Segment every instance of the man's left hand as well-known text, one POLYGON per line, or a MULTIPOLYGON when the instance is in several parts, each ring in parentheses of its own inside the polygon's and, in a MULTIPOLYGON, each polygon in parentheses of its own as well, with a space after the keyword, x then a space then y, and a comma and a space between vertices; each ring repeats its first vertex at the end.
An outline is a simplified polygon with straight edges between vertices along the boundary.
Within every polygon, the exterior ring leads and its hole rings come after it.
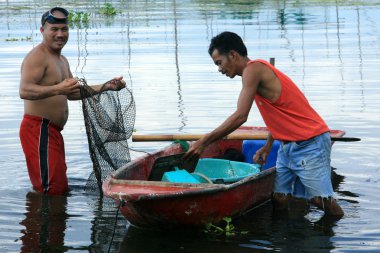
POLYGON ((124 81, 122 76, 119 77, 116 77, 106 82, 103 87, 102 90, 105 91, 109 90, 118 91, 126 87, 126 82, 124 81))

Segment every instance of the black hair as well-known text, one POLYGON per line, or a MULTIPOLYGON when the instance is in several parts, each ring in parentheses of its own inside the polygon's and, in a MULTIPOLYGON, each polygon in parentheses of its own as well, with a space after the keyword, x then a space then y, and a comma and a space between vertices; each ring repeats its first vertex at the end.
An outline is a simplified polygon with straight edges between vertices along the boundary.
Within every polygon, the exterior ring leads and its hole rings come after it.
POLYGON ((208 51, 209 55, 211 56, 214 50, 217 49, 221 54, 225 54, 229 53, 229 51, 233 50, 243 56, 247 56, 247 49, 243 41, 240 36, 235 33, 227 31, 225 31, 216 36, 211 39, 211 42, 208 51))
POLYGON ((45 24, 47 16, 49 15, 49 11, 47 11, 42 15, 41 20, 41 25, 43 26, 45 24))
POLYGON ((46 22, 53 24, 67 24, 67 20, 69 15, 69 13, 66 9, 59 7, 55 7, 47 11, 42 15, 41 20, 41 24, 43 27, 46 22), (65 15, 65 17, 63 18, 58 18, 53 15, 54 11, 58 11, 65 15))

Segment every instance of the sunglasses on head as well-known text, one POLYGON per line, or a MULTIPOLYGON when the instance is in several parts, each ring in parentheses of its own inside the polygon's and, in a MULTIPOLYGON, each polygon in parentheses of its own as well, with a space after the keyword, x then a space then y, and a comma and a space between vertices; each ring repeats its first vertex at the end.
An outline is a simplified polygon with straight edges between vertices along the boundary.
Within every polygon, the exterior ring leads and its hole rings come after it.
POLYGON ((66 9, 59 7, 55 7, 50 10, 49 10, 48 14, 43 17, 42 21, 42 25, 43 25, 47 22, 51 24, 65 24, 67 23, 67 19, 69 15, 69 13, 66 9), (66 16, 63 18, 59 18, 53 15, 53 13, 56 11, 58 11, 64 14, 66 16))

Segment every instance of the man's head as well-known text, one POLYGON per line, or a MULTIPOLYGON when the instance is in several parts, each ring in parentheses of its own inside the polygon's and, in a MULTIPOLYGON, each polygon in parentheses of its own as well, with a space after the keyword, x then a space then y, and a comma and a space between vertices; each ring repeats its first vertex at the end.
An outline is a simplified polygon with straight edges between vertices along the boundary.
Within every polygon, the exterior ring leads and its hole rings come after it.
POLYGON ((41 26, 40 30, 43 36, 43 43, 54 51, 61 53, 60 52, 67 42, 69 37, 68 16, 69 15, 68 11, 60 7, 56 7, 46 12, 42 15, 41 22, 42 26, 41 26))
POLYGON ((69 12, 65 9, 60 7, 55 7, 50 10, 46 12, 42 15, 41 21, 41 25, 44 26, 46 22, 50 23, 51 24, 67 24, 69 12))
POLYGON ((237 75, 242 75, 242 72, 246 65, 247 57, 247 49, 240 36, 234 33, 230 32, 224 32, 212 38, 208 51, 216 66, 218 66, 218 71, 233 79, 237 75))
POLYGON ((211 57, 215 49, 221 54, 225 54, 226 55, 232 50, 236 51, 238 53, 243 57, 247 56, 247 49, 240 36, 235 33, 226 31, 212 38, 209 48, 208 52, 211 57))

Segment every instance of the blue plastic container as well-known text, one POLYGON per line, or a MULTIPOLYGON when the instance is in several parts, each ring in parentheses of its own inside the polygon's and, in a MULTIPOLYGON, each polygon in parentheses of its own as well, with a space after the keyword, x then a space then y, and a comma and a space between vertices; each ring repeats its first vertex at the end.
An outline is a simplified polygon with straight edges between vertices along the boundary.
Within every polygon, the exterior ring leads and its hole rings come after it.
POLYGON ((178 170, 167 172, 164 173, 161 181, 167 182, 180 183, 200 183, 200 181, 198 180, 185 170, 179 170, 178 168, 178 170))
MULTIPOLYGON (((253 163, 253 157, 258 149, 264 146, 266 142, 266 140, 244 140, 242 145, 242 149, 243 153, 245 156, 245 161, 248 163, 253 163)), ((275 140, 273 144, 270 152, 267 158, 266 164, 261 168, 263 169, 267 169, 275 166, 276 164, 277 154, 280 143, 279 141, 275 140)))
POLYGON ((240 180, 248 176, 256 174, 260 172, 260 165, 256 164, 247 164, 249 163, 231 161, 222 159, 205 158, 199 160, 194 172, 202 174, 209 178, 212 182, 217 183, 232 183, 240 180))

